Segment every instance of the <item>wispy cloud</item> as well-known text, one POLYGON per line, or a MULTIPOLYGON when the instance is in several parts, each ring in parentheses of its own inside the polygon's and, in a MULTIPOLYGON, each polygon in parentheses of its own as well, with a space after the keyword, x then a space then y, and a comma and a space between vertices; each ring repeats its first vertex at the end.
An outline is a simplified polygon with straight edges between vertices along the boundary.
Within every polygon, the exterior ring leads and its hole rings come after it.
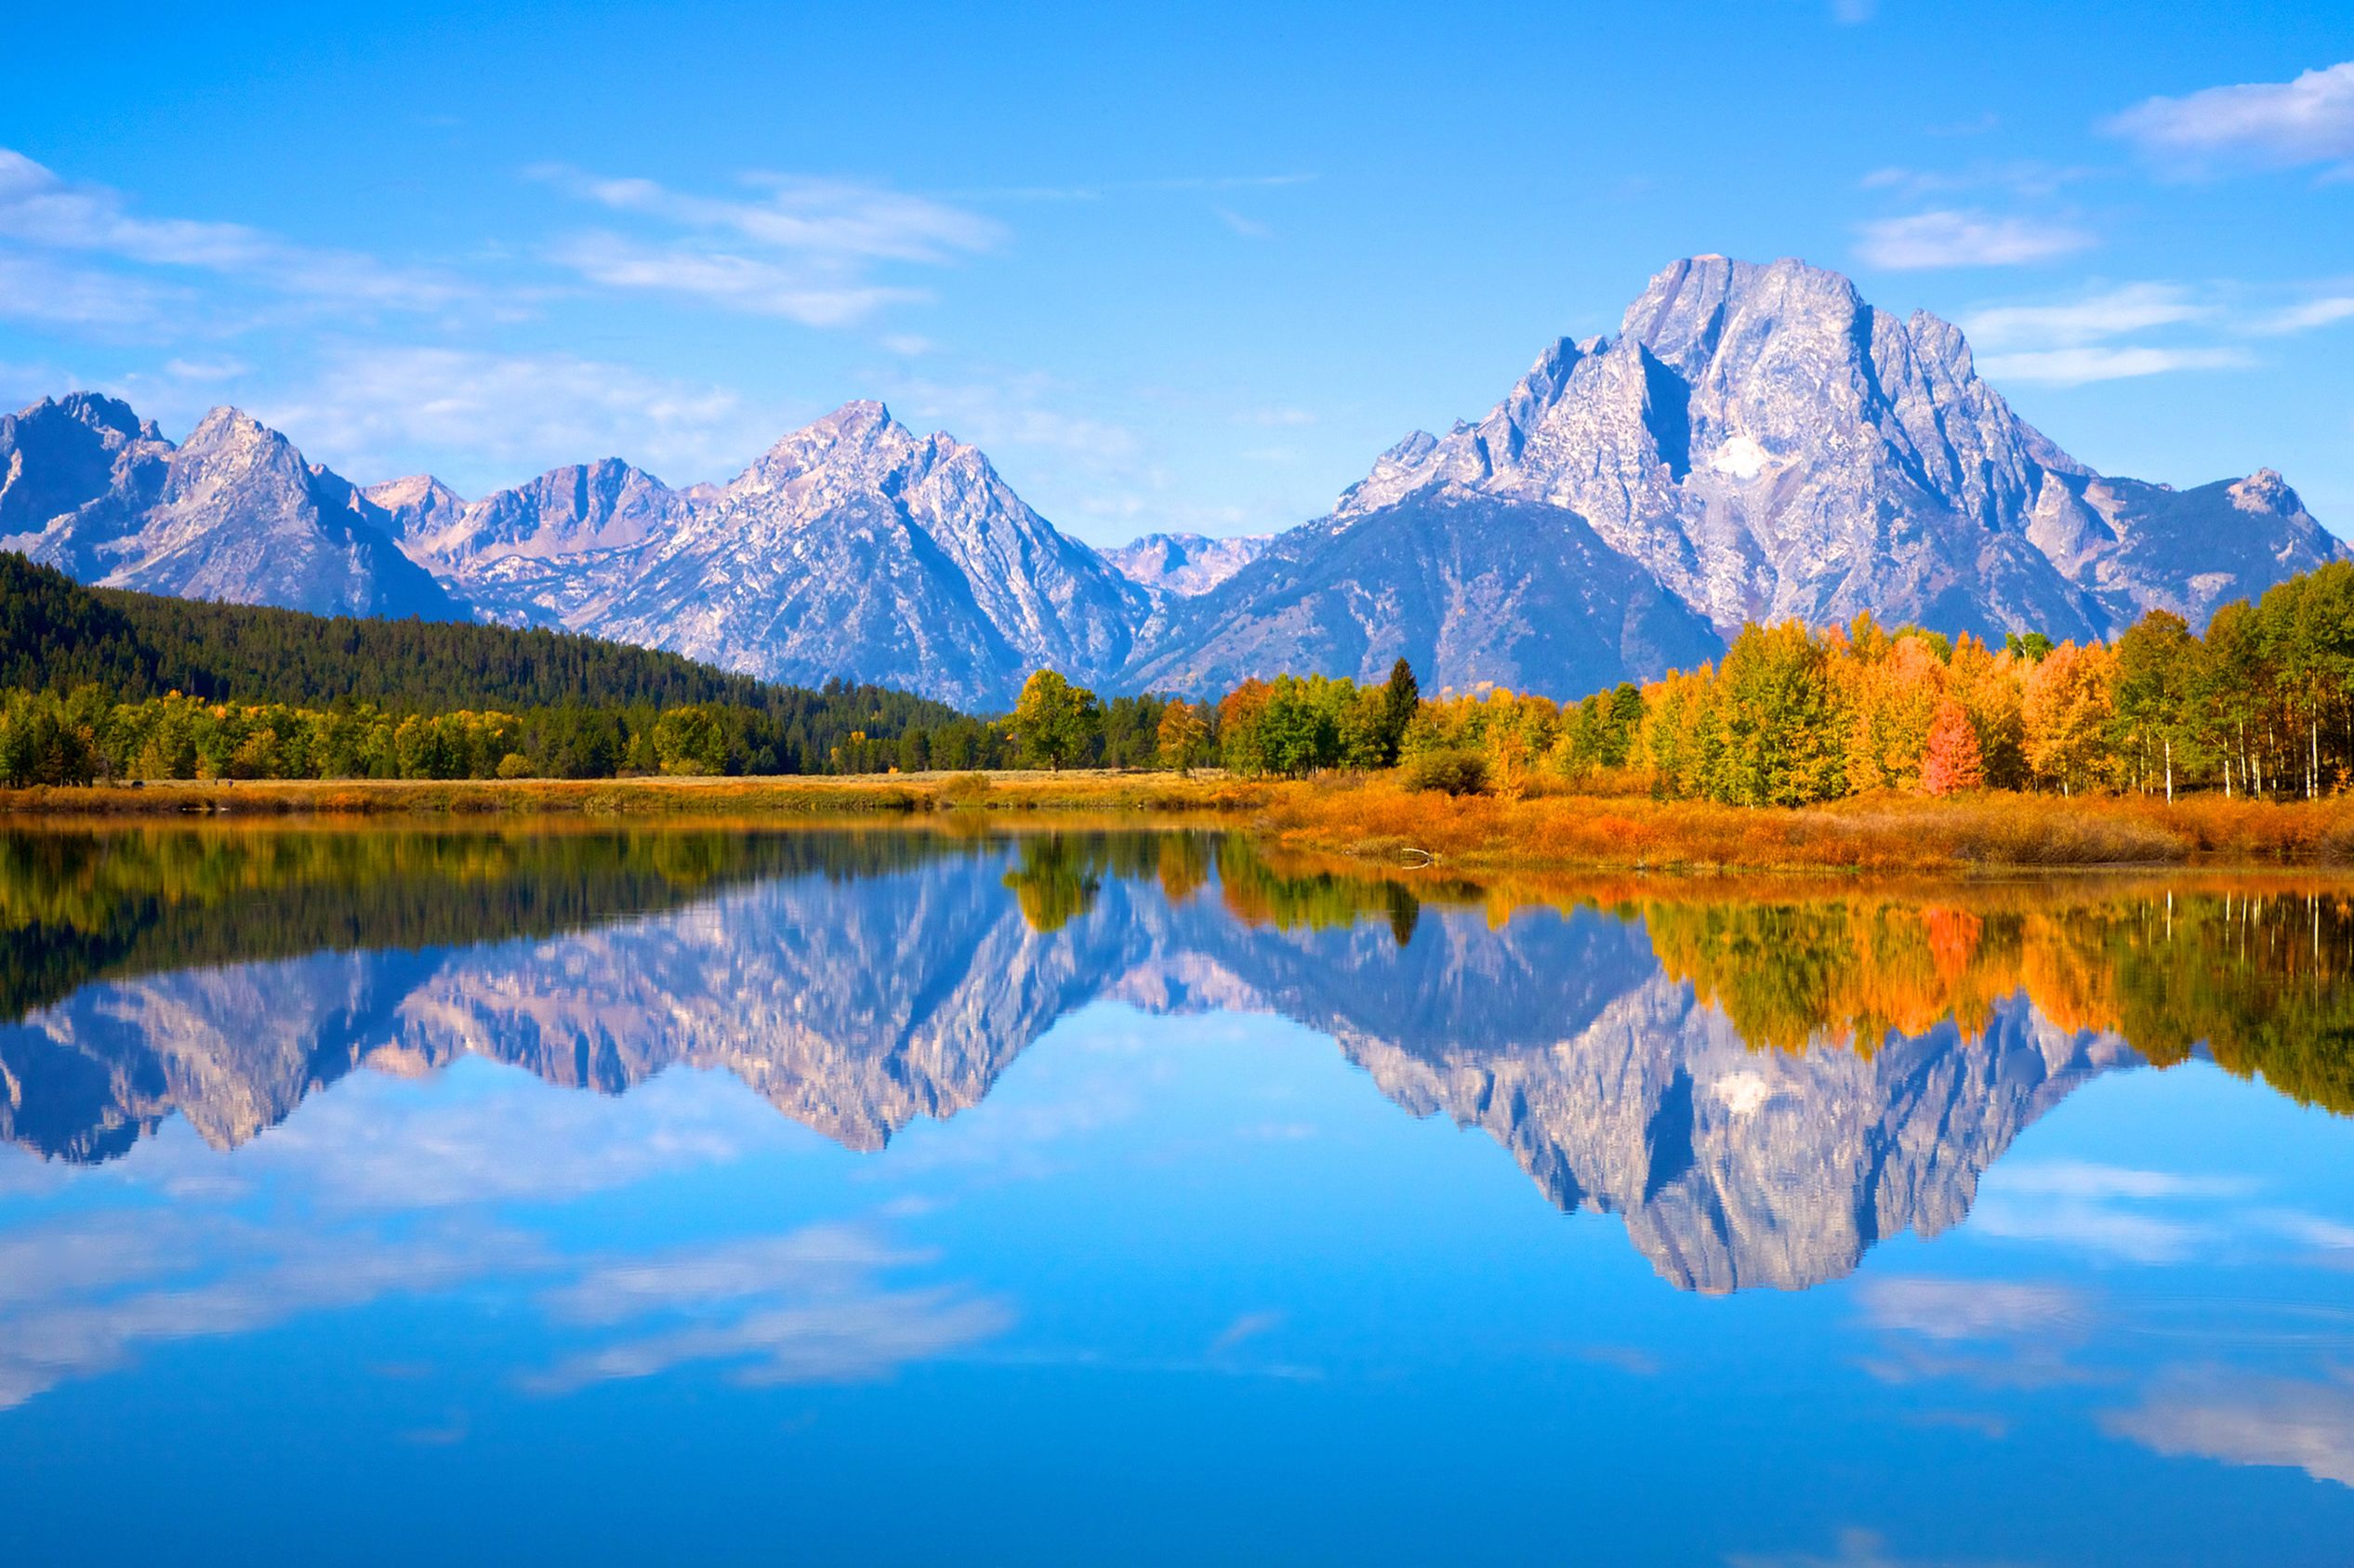
POLYGON ((2096 243, 2090 233, 2072 223, 2034 217, 1994 216, 1973 210, 1938 210, 1866 222, 1859 228, 1858 254, 1872 265, 1894 270, 2023 265, 2081 252, 2096 243))
POLYGON ((1268 225, 1245 216, 1224 205, 1213 205, 1212 212, 1218 219, 1236 233, 1247 238, 1262 239, 1270 237, 1273 231, 1268 225))
POLYGON ((1962 325, 1977 350, 1980 371, 1999 381, 2070 386, 2192 369, 2237 368, 2255 362, 2246 349, 2232 344, 2132 343, 2118 340, 2160 329, 2215 322, 2224 314, 2220 307, 2175 283, 2141 283, 2111 287, 2063 301, 1990 307, 1963 317, 1962 325))
POLYGON ((253 411, 312 454, 358 478, 381 478, 417 451, 463 455, 478 475, 503 473, 512 478, 595 455, 622 455, 676 479, 707 476, 721 466, 740 461, 784 427, 781 412, 750 407, 731 389, 645 374, 628 366, 559 354, 509 355, 436 347, 343 346, 330 349, 315 375, 298 387, 256 397, 253 411))
POLYGON ((2317 1479, 2354 1487, 2354 1379, 2309 1382, 2206 1370, 2175 1372, 2153 1389, 2138 1407, 2104 1416, 2103 1428, 2167 1456, 2196 1456, 2237 1465, 2295 1468, 2317 1479))
POLYGON ((1915 1334, 1937 1339, 1963 1339, 2018 1336, 2084 1324, 2091 1315, 2089 1303, 2078 1291, 2058 1285, 1958 1278, 1895 1276, 1866 1281, 1856 1292, 1868 1320, 1877 1328, 1915 1334))
POLYGON ((71 182, 18 152, 0 148, 0 239, 35 249, 88 254, 148 267, 199 270, 244 280, 279 293, 341 304, 406 310, 438 310, 468 292, 456 279, 434 270, 390 266, 358 252, 301 246, 244 224, 140 217, 125 197, 104 187, 71 182))
POLYGON ((952 193, 951 199, 978 202, 1093 202, 1123 194, 1165 192, 1175 193, 1270 190, 1306 185, 1317 178, 1312 173, 1279 173, 1254 175, 1178 177, 1148 179, 975 188, 952 193))
POLYGON ((667 293, 747 313, 774 316, 819 328, 855 324, 888 304, 929 299, 928 291, 850 281, 842 268, 810 269, 688 244, 648 244, 606 232, 590 232, 555 243, 546 251, 548 260, 573 270, 588 282, 613 289, 667 293))
POLYGON ((774 174, 746 175, 748 198, 725 198, 679 191, 648 179, 602 178, 556 165, 528 171, 570 194, 616 214, 647 220, 668 232, 650 240, 599 230, 560 240, 547 249, 548 259, 602 287, 668 293, 741 311, 782 317, 813 326, 839 327, 863 321, 885 305, 930 297, 924 289, 880 281, 876 271, 886 265, 936 267, 997 247, 1005 235, 995 220, 950 203, 864 182, 774 174))
POLYGON ((2255 330, 2268 336, 2294 335, 2337 324, 2354 319, 2354 296, 2332 295, 2312 299, 2281 311, 2256 324, 2255 330))
MULTIPOLYGON (((1834 1550, 1827 1555, 1804 1551, 1758 1554, 1736 1551, 1726 1559, 1728 1568, 1974 1568, 1961 1560, 1941 1558, 1924 1560, 1893 1555, 1882 1536, 1869 1530, 1848 1529, 1841 1533, 1834 1550)), ((1976 1568, 1998 1568, 1994 1563, 1980 1563, 1976 1568)))
POLYGON ((700 1362, 730 1365, 740 1379, 751 1382, 840 1382, 882 1377, 908 1363, 938 1357, 996 1337, 1012 1324, 1012 1311, 1002 1301, 950 1287, 887 1288, 872 1277, 881 1268, 915 1259, 852 1226, 820 1226, 789 1234, 689 1248, 594 1269, 548 1298, 557 1316, 599 1323, 650 1322, 646 1328, 567 1359, 528 1383, 541 1391, 557 1392, 599 1381, 643 1377, 700 1362))
POLYGON ((2222 1175, 2193 1175, 2072 1160, 2049 1160, 2005 1166, 1999 1179, 2002 1190, 2015 1193, 2056 1196, 2092 1201, 2120 1198, 2140 1200, 2178 1199, 2216 1199, 2244 1196, 2255 1191, 2258 1184, 2244 1177, 2222 1175))
POLYGON ((47 327, 95 329, 110 333, 152 323, 162 317, 171 294, 147 282, 82 267, 67 266, 33 255, 0 250, 0 318, 47 327))
POLYGON ((2090 171, 2080 167, 2050 165, 2034 159, 1974 163, 1956 170, 1926 170, 1887 165, 1867 174, 1860 182, 1862 189, 1892 191, 1906 197, 1920 198, 1958 191, 1996 190, 2025 197, 2050 197, 2066 186, 2088 178, 2090 171))
POLYGON ((2164 171, 2183 178, 2203 177, 2237 167, 2275 168, 2327 163, 2340 175, 2354 173, 2354 60, 2306 72, 2288 82, 2219 86, 2179 97, 2154 97, 2102 123, 2103 131, 2130 141, 2164 171))

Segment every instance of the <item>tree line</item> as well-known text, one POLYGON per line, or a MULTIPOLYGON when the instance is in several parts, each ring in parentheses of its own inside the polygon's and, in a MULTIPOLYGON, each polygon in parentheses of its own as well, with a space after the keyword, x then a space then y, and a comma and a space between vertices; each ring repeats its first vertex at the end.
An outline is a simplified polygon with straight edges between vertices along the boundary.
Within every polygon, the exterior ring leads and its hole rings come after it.
POLYGON ((1202 768, 1262 777, 1396 768, 1417 787, 1511 794, 1543 786, 1627 788, 1738 805, 1804 805, 1882 789, 1940 795, 1979 788, 2311 797, 2354 779, 2354 563, 2333 563, 2217 611, 2202 636, 2172 613, 2152 611, 2111 642, 2057 642, 2030 631, 1993 643, 1858 617, 1844 626, 1747 625, 1717 662, 1567 702, 1490 687, 1426 700, 1404 658, 1380 684, 1314 675, 1247 680, 1210 702, 1151 693, 1104 698, 1051 669, 1033 673, 1010 715, 985 718, 898 691, 834 681, 818 690, 765 684, 667 654, 539 630, 331 618, 90 589, 17 557, 0 555, 0 784, 72 784, 100 778, 463 778, 955 771, 1015 767, 1202 768))
POLYGON ((817 689, 768 683, 665 652, 544 629, 338 617, 87 587, 17 554, 0 553, 0 784, 74 784, 99 778, 333 778, 602 777, 659 771, 760 774, 864 771, 911 730, 953 735, 984 728, 949 705, 891 688, 833 680, 817 689))

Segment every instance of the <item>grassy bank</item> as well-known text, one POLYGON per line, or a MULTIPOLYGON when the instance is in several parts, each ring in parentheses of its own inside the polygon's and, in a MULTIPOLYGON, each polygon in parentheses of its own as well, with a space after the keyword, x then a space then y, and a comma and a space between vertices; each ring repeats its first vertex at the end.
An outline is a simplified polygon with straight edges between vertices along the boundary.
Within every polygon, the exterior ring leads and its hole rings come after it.
POLYGON ((499 816, 830 816, 919 813, 950 810, 1237 814, 1261 810, 1292 785, 1151 772, 1001 772, 849 776, 670 777, 584 780, 340 781, 211 781, 0 791, 0 816, 271 816, 437 814, 499 816))
POLYGON ((1631 795, 1538 795, 1515 800, 1409 790, 1392 775, 1281 781, 1074 771, 831 777, 472 781, 217 782, 0 792, 0 813, 16 817, 201 816, 250 818, 358 815, 817 817, 1049 812, 1223 818, 1288 850, 1364 862, 1476 871, 1603 870, 1938 872, 2140 865, 2330 865, 2354 863, 2354 798, 2275 804, 2204 796, 2173 804, 2135 796, 2080 797, 1990 793, 1938 798, 1890 794, 1796 810, 1728 807, 1631 795))
POLYGON ((1463 869, 1709 869, 1902 872, 2202 863, 2333 864, 2354 860, 2354 800, 2285 804, 2202 797, 2172 805, 2136 797, 2076 797, 1994 793, 1937 798, 1903 795, 1867 797, 1804 809, 1743 808, 1633 796, 1539 796, 1515 801, 1408 791, 1388 778, 1372 778, 1352 786, 1288 792, 1261 815, 1261 828, 1291 848, 1353 856, 1418 861, 1423 856, 1463 869))

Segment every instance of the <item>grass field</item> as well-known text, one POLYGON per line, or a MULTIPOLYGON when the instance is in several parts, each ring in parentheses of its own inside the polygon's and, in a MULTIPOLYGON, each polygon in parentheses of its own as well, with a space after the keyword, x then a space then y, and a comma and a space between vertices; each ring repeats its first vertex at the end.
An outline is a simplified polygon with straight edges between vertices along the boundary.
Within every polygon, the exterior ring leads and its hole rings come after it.
POLYGON ((216 782, 0 792, 0 813, 19 818, 143 816, 547 815, 790 817, 1043 812, 1224 821, 1285 849, 1364 862, 1496 870, 1684 870, 1919 872, 2148 865, 2333 865, 2354 863, 2354 797, 2281 804, 2202 797, 2172 804, 2141 797, 2082 797, 1987 793, 1937 799, 1892 794, 1798 810, 1736 808, 1631 795, 1539 794, 1514 800, 1409 790, 1390 774, 1282 781, 1078 771, 835 777, 420 782, 216 782))

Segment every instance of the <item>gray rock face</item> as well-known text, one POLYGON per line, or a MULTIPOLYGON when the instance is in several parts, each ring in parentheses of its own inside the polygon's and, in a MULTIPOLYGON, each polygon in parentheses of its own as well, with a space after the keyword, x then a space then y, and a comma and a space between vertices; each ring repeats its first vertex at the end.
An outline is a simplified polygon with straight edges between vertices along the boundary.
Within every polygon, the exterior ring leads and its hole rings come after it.
POLYGON ((2272 475, 2183 494, 2097 475, 2021 421, 1978 376, 1960 331, 1924 311, 1901 321, 1863 302, 1848 279, 1791 259, 1762 265, 1701 256, 1666 268, 1627 310, 1617 339, 1555 343, 1487 417, 1435 438, 1418 431, 1393 448, 1339 502, 1334 520, 1357 525, 1416 495, 1450 494, 1482 506, 1536 502, 1567 509, 1723 632, 1748 619, 1843 620, 1858 612, 1984 636, 2028 628, 2080 639, 2109 634, 2152 606, 2180 610, 2201 624, 2215 605, 2347 553, 2272 475))
POLYGON ((615 458, 554 469, 525 484, 465 505, 432 479, 404 479, 381 488, 407 504, 398 514, 403 549, 474 606, 482 617, 511 625, 554 625, 579 629, 610 609, 615 598, 634 581, 645 555, 685 519, 692 502, 650 474, 615 458))
POLYGON ((86 580, 99 574, 99 549, 135 526, 161 490, 172 447, 152 422, 140 422, 126 404, 95 394, 80 392, 45 401, 0 420, 0 547, 23 552, 86 580))
POLYGON ((364 495, 386 513, 388 531, 405 546, 411 540, 440 534, 454 525, 468 505, 457 494, 432 475, 418 475, 385 481, 364 488, 364 495))
POLYGON ((1710 626, 1635 563, 1608 547, 1576 513, 1544 503, 1487 500, 1444 486, 1352 519, 1328 520, 1280 536, 1262 558, 1210 594, 1170 604, 1122 680, 1129 686, 1211 694, 1248 678, 1312 670, 1378 681, 1399 655, 1409 659, 1429 690, 1490 681, 1516 690, 1580 693, 1708 660, 1721 646, 1710 626))
POLYGON ((9 471, 21 477, 23 528, 0 541, 86 581, 150 592, 342 614, 462 619, 464 609, 392 543, 390 516, 342 478, 306 461, 285 438, 232 408, 215 409, 176 449, 150 426, 134 426, 128 409, 108 400, 87 398, 35 406, 10 421, 9 471), (103 456, 105 486, 93 494, 103 456))
POLYGON ((2024 423, 1977 374, 1961 332, 1924 311, 1902 320, 1865 303, 1846 278, 1792 259, 1759 265, 1706 255, 1670 265, 1628 307, 1616 337, 1555 342, 1484 419, 1397 442, 1323 517, 1269 539, 1154 534, 1104 555, 1065 536, 1028 507, 974 448, 901 427, 879 403, 855 402, 786 438, 731 483, 674 490, 616 458, 563 468, 469 504, 427 476, 358 492, 240 414, 216 410, 179 450, 114 401, 76 393, 0 421, 0 547, 22 549, 86 581, 318 610, 481 617, 572 629, 670 650, 764 678, 813 683, 837 675, 902 685, 973 708, 1003 707, 1031 669, 1050 665, 1097 687, 1210 693, 1242 678, 1289 671, 1377 677, 1402 652, 1432 690, 1493 681, 1566 698, 1713 656, 1744 619, 1844 620, 1861 611, 1951 632, 2104 638, 2155 607, 2202 626, 2216 606, 2348 553, 2271 470, 2185 491, 2094 472, 2024 423))
POLYGON ((645 547, 612 601, 577 628, 664 648, 771 679, 813 682, 837 675, 901 685, 970 706, 1007 705, 1029 669, 1047 665, 1091 679, 1123 665, 1146 596, 1091 550, 1054 530, 1004 483, 979 451, 941 434, 919 438, 875 402, 853 402, 781 441, 721 491, 645 547))
POLYGON ((1270 534, 1215 537, 1183 532, 1148 534, 1130 543, 1103 552, 1104 559, 1125 576, 1149 590, 1178 597, 1195 597, 1219 586, 1263 554, 1275 536, 1270 534))

